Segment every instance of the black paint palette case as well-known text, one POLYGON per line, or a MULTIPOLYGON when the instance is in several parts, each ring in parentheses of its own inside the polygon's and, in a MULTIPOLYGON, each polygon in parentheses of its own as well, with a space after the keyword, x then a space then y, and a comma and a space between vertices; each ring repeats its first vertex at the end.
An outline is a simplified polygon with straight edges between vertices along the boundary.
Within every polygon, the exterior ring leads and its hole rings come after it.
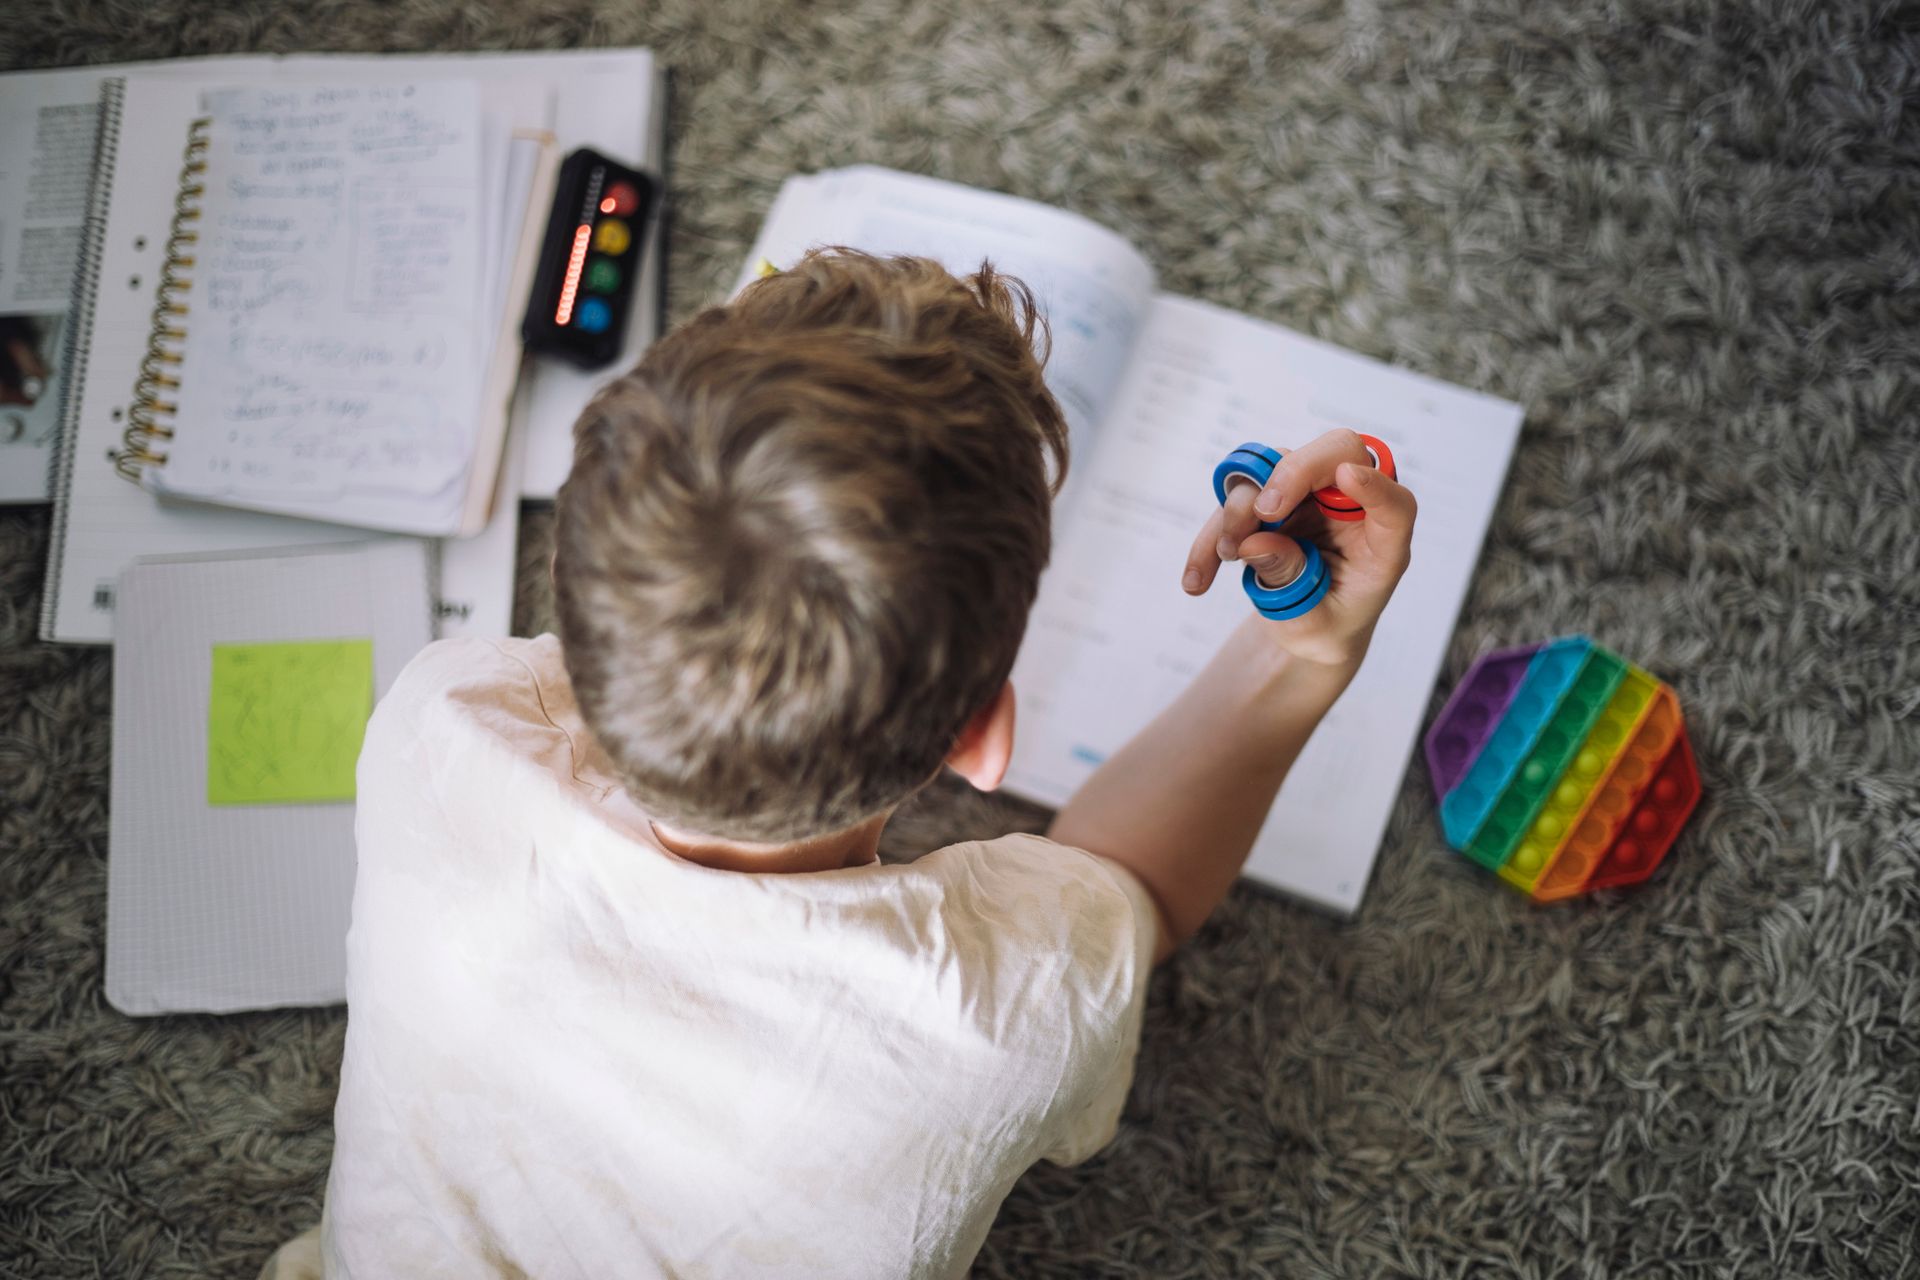
POLYGON ((654 183, 644 174, 584 148, 571 153, 562 164, 521 334, 527 351, 558 357, 588 369, 607 365, 620 354, 638 282, 642 246, 655 198, 654 183))

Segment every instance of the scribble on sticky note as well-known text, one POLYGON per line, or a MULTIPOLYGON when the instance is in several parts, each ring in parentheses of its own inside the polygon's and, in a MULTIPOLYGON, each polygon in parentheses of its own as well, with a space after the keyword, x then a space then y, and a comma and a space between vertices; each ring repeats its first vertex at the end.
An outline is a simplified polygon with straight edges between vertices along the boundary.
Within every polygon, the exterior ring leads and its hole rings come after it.
POLYGON ((350 800, 355 796, 355 767, 373 702, 372 642, 369 638, 214 645, 208 722, 207 799, 211 806, 350 800))

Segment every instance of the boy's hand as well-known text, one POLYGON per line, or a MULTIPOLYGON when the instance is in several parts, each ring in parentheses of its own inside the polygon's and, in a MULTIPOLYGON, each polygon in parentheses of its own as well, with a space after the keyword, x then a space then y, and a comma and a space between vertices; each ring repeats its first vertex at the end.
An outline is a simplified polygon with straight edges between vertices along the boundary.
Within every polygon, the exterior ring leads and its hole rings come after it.
POLYGON ((1231 486, 1225 505, 1211 515, 1193 544, 1184 572, 1183 587, 1191 595, 1203 594, 1212 583, 1222 562, 1239 560, 1252 565, 1262 584, 1277 588, 1294 581, 1306 559, 1296 539, 1309 539, 1320 547, 1332 578, 1327 596, 1307 614, 1287 621, 1263 621, 1262 626, 1284 650, 1298 658, 1331 665, 1356 663, 1364 655, 1375 623, 1408 565, 1417 503, 1409 490, 1376 469, 1357 433, 1336 429, 1295 450, 1286 451, 1266 485, 1258 489, 1249 481, 1231 486), (1363 506, 1366 518, 1356 521, 1328 521, 1310 499, 1313 491, 1332 484, 1363 506), (1260 522, 1288 516, 1285 533, 1259 529, 1260 522))

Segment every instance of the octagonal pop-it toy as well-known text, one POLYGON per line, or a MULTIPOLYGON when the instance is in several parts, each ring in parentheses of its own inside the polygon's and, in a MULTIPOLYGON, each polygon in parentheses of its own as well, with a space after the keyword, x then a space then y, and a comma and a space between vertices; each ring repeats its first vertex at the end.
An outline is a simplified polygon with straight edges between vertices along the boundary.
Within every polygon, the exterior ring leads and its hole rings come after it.
POLYGON ((1653 873, 1697 802, 1701 786, 1676 695, 1670 687, 1583 636, 1485 654, 1471 667, 1426 735, 1425 749, 1448 844, 1539 901, 1559 900, 1590 890, 1640 883, 1653 873))

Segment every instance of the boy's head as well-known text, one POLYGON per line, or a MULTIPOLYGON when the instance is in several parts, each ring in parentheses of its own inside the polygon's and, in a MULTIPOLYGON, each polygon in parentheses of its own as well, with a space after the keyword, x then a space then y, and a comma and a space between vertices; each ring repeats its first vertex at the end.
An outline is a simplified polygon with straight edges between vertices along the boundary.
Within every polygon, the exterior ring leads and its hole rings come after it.
POLYGON ((929 260, 823 250, 706 311, 656 344, 634 370, 602 391, 577 424, 575 466, 558 499, 554 577, 559 634, 582 713, 638 800, 662 821, 733 841, 784 842, 842 830, 897 804, 934 774, 974 717, 994 704, 1008 677, 1049 551, 1051 489, 1066 465, 1066 429, 1033 347, 1043 323, 1026 288, 986 267, 963 281, 929 260))

